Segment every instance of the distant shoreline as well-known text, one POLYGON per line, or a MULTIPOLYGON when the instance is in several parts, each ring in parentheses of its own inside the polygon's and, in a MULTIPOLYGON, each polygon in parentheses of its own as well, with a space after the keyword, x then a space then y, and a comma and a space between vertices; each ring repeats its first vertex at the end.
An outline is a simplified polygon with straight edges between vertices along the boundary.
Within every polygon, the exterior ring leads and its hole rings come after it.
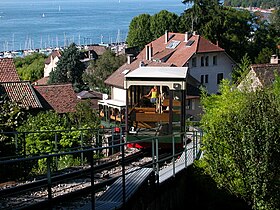
POLYGON ((268 9, 264 9, 256 7, 232 7, 238 9, 247 10, 251 12, 259 12, 263 13, 270 14, 276 9, 274 8, 268 9))

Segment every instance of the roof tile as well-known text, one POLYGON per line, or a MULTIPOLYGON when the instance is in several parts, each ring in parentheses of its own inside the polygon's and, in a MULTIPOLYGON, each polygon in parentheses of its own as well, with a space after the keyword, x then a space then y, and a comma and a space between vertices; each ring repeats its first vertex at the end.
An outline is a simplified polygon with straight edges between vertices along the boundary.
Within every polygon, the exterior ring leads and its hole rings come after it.
POLYGON ((1 58, 0 61, 0 82, 13 82, 20 81, 20 79, 18 75, 12 58, 1 58))
POLYGON ((1 89, 0 93, 1 92, 3 92, 3 94, 6 94, 9 99, 14 102, 26 108, 31 108, 35 109, 38 108, 42 108, 42 106, 29 81, 20 81, 18 82, 8 82, 0 83, 1 89))
POLYGON ((40 99, 45 109, 54 109, 56 112, 61 113, 75 112, 75 108, 77 104, 78 100, 76 95, 73 89, 72 84, 65 84, 61 85, 46 85, 34 86, 34 87, 40 96, 40 99))

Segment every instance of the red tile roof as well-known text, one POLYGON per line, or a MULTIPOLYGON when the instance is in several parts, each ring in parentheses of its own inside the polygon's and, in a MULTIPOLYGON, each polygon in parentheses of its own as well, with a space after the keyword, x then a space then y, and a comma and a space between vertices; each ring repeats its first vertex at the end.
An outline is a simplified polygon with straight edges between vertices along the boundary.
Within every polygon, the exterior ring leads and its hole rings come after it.
POLYGON ((61 85, 48 85, 34 86, 40 96, 41 97, 39 97, 45 109, 54 109, 56 112, 61 113, 75 112, 75 108, 78 102, 77 97, 73 89, 72 84, 65 84, 61 85))
POLYGON ((38 80, 33 83, 35 85, 47 85, 47 84, 49 77, 44 77, 38 80))
POLYGON ((51 59, 54 59, 56 57, 60 58, 61 57, 61 53, 57 50, 53 51, 45 61, 45 65, 46 63, 47 65, 51 63, 51 59))
POLYGON ((207 40, 199 35, 193 35, 187 40, 192 42, 191 46, 187 46, 187 42, 185 42, 185 34, 175 33, 169 33, 169 39, 167 43, 165 43, 165 35, 162 36, 148 44, 146 46, 152 47, 153 56, 151 60, 146 60, 146 49, 143 49, 136 58, 131 64, 127 64, 127 63, 122 66, 110 76, 104 82, 109 85, 118 87, 123 88, 124 76, 123 71, 126 70, 132 71, 139 67, 139 64, 142 60, 146 66, 174 66, 181 67, 186 66, 188 62, 195 53, 220 52, 224 52, 224 49, 223 49, 207 40), (179 44, 173 48, 165 48, 175 41, 179 44))
POLYGON ((12 58, 1 58, 0 61, 0 82, 13 82, 20 81, 20 79, 18 75, 12 58))
POLYGON ((3 94, 6 94, 9 99, 14 102, 15 102, 25 108, 31 108, 35 109, 38 108, 42 108, 42 105, 39 100, 35 92, 30 83, 31 82, 25 81, 19 81, 17 82, 8 82, 0 83, 1 89, 0 93, 1 92, 3 92, 3 94))
POLYGON ((106 50, 107 48, 104 46, 94 45, 90 45, 92 46, 88 46, 87 49, 91 51, 95 51, 95 53, 99 56, 103 54, 106 50))

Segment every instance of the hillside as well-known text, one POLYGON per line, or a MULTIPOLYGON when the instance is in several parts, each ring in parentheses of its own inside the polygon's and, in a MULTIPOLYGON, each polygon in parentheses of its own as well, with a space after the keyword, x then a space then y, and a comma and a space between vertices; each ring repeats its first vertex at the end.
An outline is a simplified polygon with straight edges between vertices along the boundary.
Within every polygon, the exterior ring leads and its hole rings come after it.
POLYGON ((280 6, 280 1, 278 0, 224 0, 224 4, 225 6, 240 7, 257 7, 265 9, 273 8, 278 7, 280 6))

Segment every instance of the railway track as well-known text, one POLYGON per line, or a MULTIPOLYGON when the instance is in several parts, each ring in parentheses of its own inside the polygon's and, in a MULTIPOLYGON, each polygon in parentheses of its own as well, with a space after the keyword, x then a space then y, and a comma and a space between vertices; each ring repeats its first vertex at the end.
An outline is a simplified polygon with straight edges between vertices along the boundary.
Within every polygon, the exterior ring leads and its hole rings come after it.
MULTIPOLYGON (((64 200, 71 199, 78 196, 89 194, 93 190, 97 192, 101 191, 109 185, 121 174, 122 168, 122 159, 118 157, 112 160, 111 158, 94 165, 93 170, 94 168, 94 186, 92 189, 91 184, 92 181, 91 176, 92 174, 90 166, 85 166, 82 168, 71 168, 66 171, 62 171, 55 174, 51 177, 52 183, 51 189, 52 195, 51 199, 48 196, 48 178, 42 178, 38 180, 31 181, 30 183, 21 183, 11 182, 4 185, 0 186, 0 210, 13 209, 36 209, 48 206, 48 205, 58 203, 64 200)), ((143 152, 137 152, 132 154, 127 155, 124 160, 125 168, 132 167, 136 165, 140 166, 151 163, 151 158, 145 158, 143 152)))

